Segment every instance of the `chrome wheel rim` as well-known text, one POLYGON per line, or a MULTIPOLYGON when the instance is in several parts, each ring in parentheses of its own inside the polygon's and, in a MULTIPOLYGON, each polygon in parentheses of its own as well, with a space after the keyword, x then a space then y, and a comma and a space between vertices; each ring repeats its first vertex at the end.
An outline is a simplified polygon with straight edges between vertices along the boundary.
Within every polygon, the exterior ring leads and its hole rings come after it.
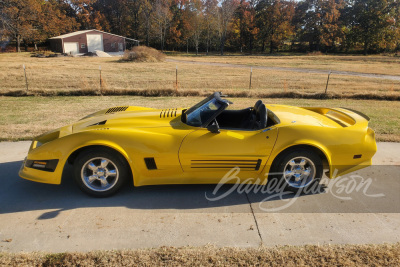
POLYGON ((86 187, 94 191, 100 192, 109 190, 114 187, 118 180, 119 176, 118 168, 116 166, 112 161, 106 158, 102 157, 97 157, 89 160, 84 164, 81 170, 81 178, 86 187))
POLYGON ((294 188, 303 188, 309 185, 315 178, 316 172, 316 168, 313 162, 309 159, 305 157, 295 157, 288 162, 285 166, 283 173, 283 175, 288 185, 294 188))

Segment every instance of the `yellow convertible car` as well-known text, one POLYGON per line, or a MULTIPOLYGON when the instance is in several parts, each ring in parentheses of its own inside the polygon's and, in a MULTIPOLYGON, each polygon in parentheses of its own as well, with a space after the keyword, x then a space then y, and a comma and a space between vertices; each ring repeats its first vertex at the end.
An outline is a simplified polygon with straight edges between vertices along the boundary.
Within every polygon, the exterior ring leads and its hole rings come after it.
POLYGON ((279 175, 287 189, 294 191, 303 190, 318 182, 324 172, 330 179, 370 165, 377 148, 374 131, 368 127, 369 118, 360 112, 344 108, 297 107, 282 105, 267 105, 258 100, 253 107, 237 110, 229 108, 232 103, 219 93, 215 93, 188 109, 175 108, 162 110, 132 106, 123 106, 102 110, 86 117, 75 123, 44 134, 34 139, 19 174, 23 178, 41 183, 60 184, 64 167, 69 163, 73 165, 75 181, 83 191, 97 197, 105 197, 114 193, 128 180, 132 178, 135 186, 163 184, 210 184, 217 183, 234 167, 241 168, 237 178, 248 183, 265 184, 272 174, 279 175))

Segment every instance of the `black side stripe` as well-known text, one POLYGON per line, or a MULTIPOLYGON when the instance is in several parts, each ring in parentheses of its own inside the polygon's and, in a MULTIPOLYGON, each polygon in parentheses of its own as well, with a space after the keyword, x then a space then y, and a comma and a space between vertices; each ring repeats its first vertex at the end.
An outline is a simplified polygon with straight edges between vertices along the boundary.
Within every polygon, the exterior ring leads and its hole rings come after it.
POLYGON ((259 170, 262 162, 261 158, 257 160, 191 160, 191 168, 194 169, 228 169, 232 168, 237 167, 244 169, 250 169, 259 170))

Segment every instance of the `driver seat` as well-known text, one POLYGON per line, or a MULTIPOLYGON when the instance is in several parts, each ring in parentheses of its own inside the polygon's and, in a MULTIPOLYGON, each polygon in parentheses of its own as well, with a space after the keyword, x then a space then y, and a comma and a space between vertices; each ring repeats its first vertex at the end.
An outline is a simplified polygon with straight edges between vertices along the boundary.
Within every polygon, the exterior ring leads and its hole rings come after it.
POLYGON ((248 108, 249 112, 249 115, 243 120, 241 124, 241 128, 248 129, 254 129, 254 125, 256 120, 257 112, 257 111, 259 107, 262 103, 262 100, 258 100, 252 108, 248 108))

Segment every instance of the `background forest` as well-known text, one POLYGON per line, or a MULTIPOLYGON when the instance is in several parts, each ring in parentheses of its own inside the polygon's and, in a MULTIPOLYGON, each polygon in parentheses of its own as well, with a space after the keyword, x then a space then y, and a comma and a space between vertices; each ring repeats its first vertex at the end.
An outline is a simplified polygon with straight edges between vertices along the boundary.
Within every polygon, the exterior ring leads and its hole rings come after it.
POLYGON ((230 52, 263 53, 272 53, 277 51, 310 52, 314 51, 342 53, 365 53, 395 52, 400 50, 400 0, 305 0, 301 1, 269 0, 0 0, 0 44, 3 48, 12 41, 19 52, 22 47, 45 45, 47 38, 78 30, 97 29, 140 40, 141 44, 154 47, 161 50, 178 51, 193 51, 199 53, 217 52, 223 54, 225 50, 230 52))

